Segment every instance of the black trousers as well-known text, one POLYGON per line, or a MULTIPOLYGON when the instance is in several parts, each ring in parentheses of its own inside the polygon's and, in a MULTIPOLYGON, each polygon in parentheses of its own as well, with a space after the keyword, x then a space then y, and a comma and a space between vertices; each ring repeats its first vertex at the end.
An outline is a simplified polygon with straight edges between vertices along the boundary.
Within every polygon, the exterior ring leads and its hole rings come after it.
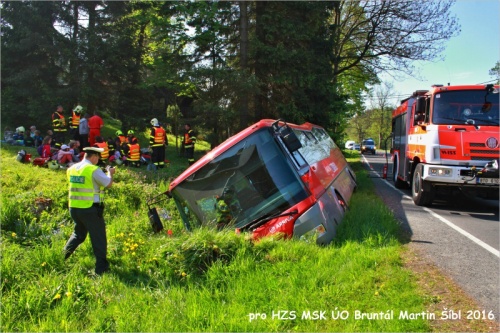
POLYGON ((53 140, 54 146, 57 148, 59 148, 63 145, 61 144, 65 144, 66 136, 66 131, 53 131, 53 140))
POLYGON ((84 242, 88 234, 90 234, 91 243, 96 260, 95 271, 96 274, 101 274, 108 270, 109 270, 109 263, 107 260, 107 240, 105 224, 103 217, 103 207, 95 204, 89 208, 70 208, 70 214, 74 222, 74 230, 67 242, 64 248, 65 254, 65 259, 69 257, 77 248, 80 244, 84 242))
POLYGON ((152 150, 151 160, 154 165, 160 168, 163 168, 165 164, 165 147, 163 146, 154 146, 153 145, 152 150))

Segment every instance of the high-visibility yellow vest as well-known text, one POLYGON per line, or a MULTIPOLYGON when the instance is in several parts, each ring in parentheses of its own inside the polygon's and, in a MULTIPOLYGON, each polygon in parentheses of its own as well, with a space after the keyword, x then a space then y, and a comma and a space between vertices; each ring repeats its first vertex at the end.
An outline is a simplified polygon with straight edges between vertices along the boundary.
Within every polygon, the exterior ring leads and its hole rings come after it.
POLYGON ((88 208, 92 206, 94 202, 94 195, 99 193, 100 202, 102 202, 103 190, 102 186, 98 192, 95 191, 92 179, 93 172, 99 168, 95 165, 88 164, 78 170, 74 167, 70 167, 67 172, 67 176, 69 181, 69 207, 74 208, 88 208))

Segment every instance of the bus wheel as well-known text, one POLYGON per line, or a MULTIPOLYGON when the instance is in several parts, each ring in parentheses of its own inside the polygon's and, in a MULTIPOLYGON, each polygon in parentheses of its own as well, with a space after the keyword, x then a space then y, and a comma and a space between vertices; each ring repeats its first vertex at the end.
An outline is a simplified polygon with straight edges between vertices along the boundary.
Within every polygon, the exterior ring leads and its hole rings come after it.
POLYGON ((407 183, 398 178, 398 164, 399 162, 397 157, 394 158, 393 167, 393 176, 394 186, 398 189, 403 189, 407 188, 407 183))
POLYGON ((412 189, 412 196, 414 203, 418 206, 427 206, 431 205, 434 198, 434 192, 432 188, 425 190, 426 186, 426 182, 422 178, 423 168, 423 164, 418 164, 415 169, 413 174, 412 189))

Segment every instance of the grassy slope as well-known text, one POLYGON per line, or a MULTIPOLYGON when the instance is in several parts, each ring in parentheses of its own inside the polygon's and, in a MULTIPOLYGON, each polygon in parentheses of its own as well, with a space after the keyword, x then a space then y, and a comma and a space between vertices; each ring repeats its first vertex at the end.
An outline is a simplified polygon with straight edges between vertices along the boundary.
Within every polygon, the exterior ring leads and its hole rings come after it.
POLYGON ((100 278, 90 276, 94 263, 90 241, 86 241, 66 263, 62 258, 62 249, 73 228, 67 210, 66 173, 21 164, 15 160, 17 147, 1 147, 2 181, 2 331, 322 331, 430 331, 429 321, 423 320, 397 320, 398 311, 420 312, 425 310, 425 299, 418 290, 411 273, 402 267, 401 253, 402 247, 397 240, 397 223, 373 192, 369 178, 353 159, 353 164, 357 171, 359 187, 350 204, 351 209, 342 224, 335 243, 327 247, 319 247, 299 241, 281 241, 270 238, 255 244, 242 235, 201 230, 188 235, 183 229, 170 201, 163 204, 173 213, 173 219, 165 226, 173 231, 173 236, 152 233, 147 216, 146 199, 166 189, 169 177, 179 173, 186 165, 184 159, 177 157, 170 146, 171 167, 158 174, 123 168, 118 171, 116 185, 107 193, 105 218, 107 222, 109 254, 113 272, 100 278), (355 310, 368 313, 394 310, 396 318, 392 320, 354 319, 355 310), (327 320, 313 320, 301 319, 303 311, 326 311, 327 320), (296 311, 296 320, 273 319, 272 314, 281 310, 296 311), (52 203, 46 210, 36 211, 36 198, 52 199, 52 203), (346 320, 333 320, 330 315, 337 310, 350 314, 346 320), (250 321, 251 313, 260 313, 262 318, 250 321))

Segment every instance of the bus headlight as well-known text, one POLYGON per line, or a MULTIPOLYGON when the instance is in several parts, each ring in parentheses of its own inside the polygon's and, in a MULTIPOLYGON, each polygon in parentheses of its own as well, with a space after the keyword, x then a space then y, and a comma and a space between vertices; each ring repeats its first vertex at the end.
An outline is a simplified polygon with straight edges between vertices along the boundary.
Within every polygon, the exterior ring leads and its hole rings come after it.
POLYGON ((306 242, 311 243, 316 243, 317 238, 324 234, 326 231, 325 227, 321 224, 307 232, 301 236, 300 237, 299 239, 306 242))
POLYGON ((447 177, 451 177, 452 175, 452 170, 448 168, 436 167, 430 167, 429 170, 429 174, 430 176, 447 177))

